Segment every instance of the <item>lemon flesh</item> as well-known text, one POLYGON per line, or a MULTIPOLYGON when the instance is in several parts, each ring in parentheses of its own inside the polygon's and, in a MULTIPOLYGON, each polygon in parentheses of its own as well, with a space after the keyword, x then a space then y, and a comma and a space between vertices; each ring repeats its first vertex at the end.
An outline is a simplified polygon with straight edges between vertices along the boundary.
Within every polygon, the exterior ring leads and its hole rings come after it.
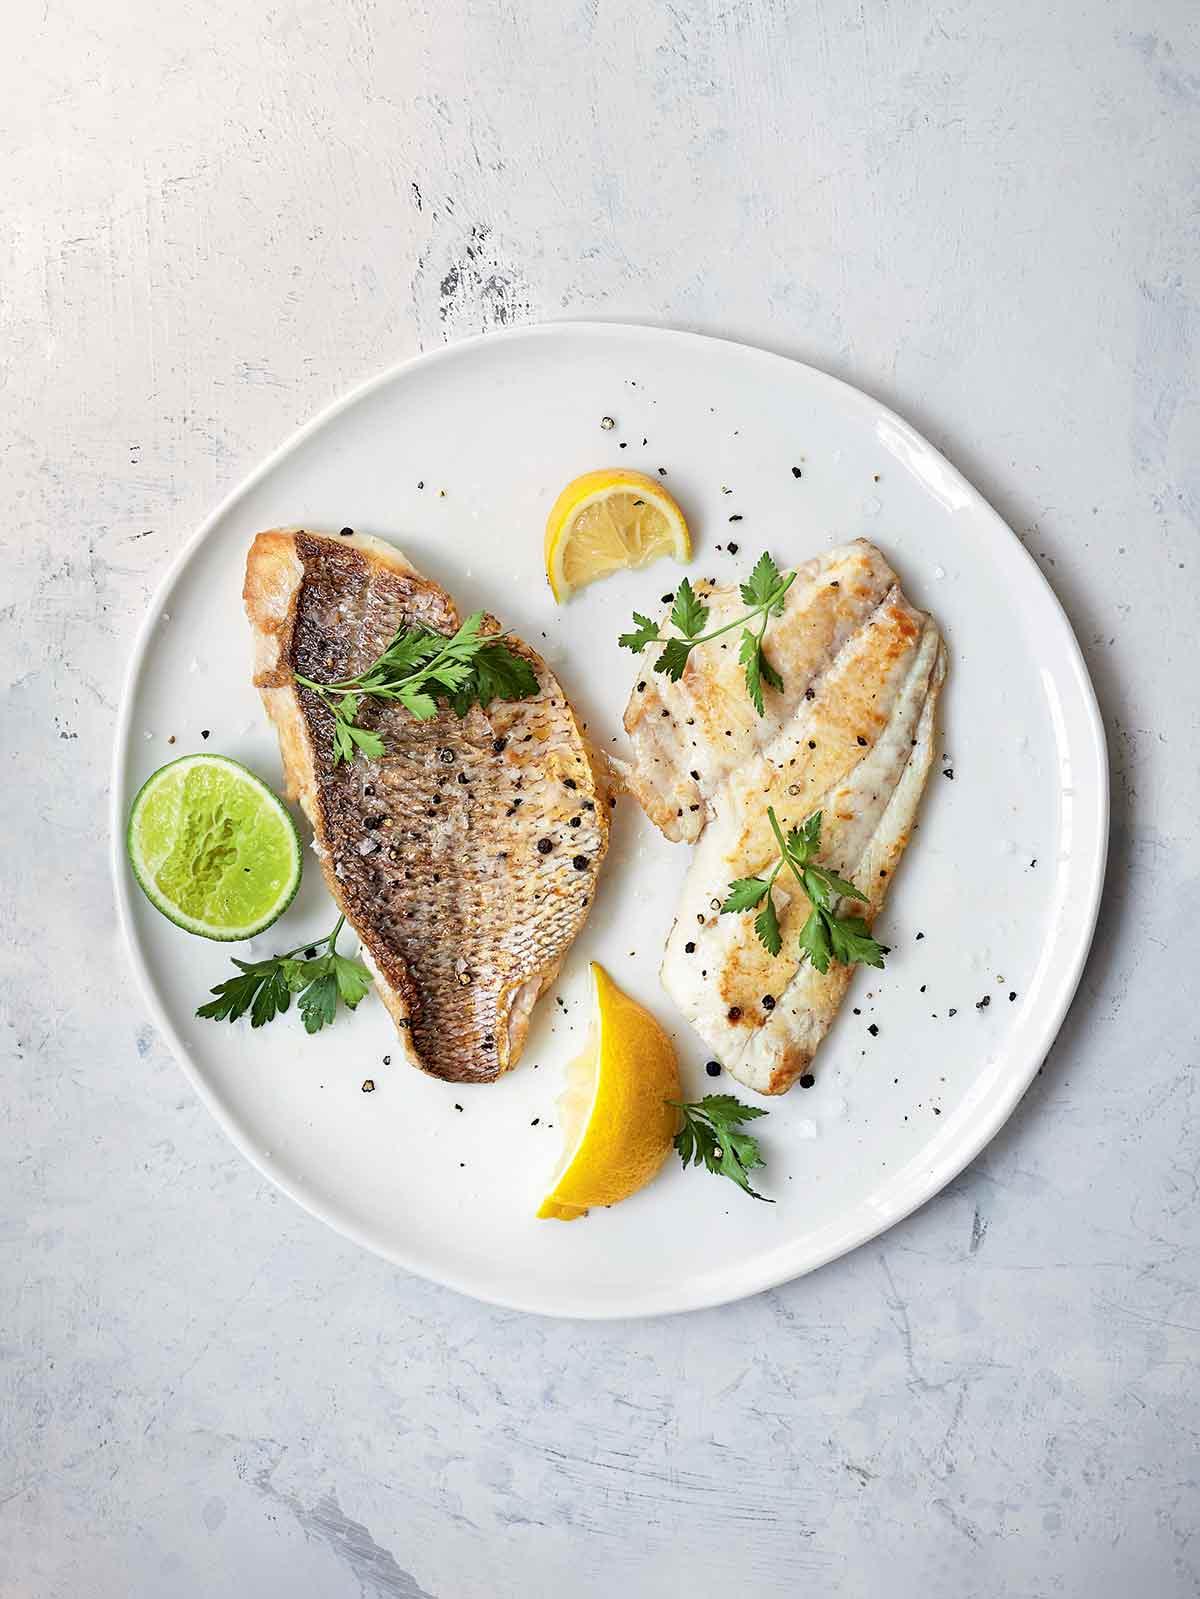
POLYGON ((295 825, 279 798, 247 768, 225 756, 208 754, 183 757, 159 769, 143 784, 132 804, 126 839, 128 856, 137 882, 157 909, 186 931, 215 940, 234 941, 247 939, 271 925, 292 902, 301 879, 302 851, 295 825))
POLYGON ((667 554, 685 563, 691 558, 691 542, 686 520, 676 502, 655 480, 640 473, 618 469, 607 469, 584 474, 567 485, 559 495, 546 522, 545 553, 547 577, 556 600, 562 602, 583 585, 618 570, 638 569, 667 554))
POLYGON ((591 1206, 611 1206, 639 1191, 656 1175, 670 1151, 680 1121, 675 1103, 682 1098, 675 1048, 660 1025, 644 1007, 622 992, 598 963, 593 963, 594 1015, 590 1036, 583 1052, 569 1065, 567 1086, 559 1105, 559 1118, 565 1129, 563 1157, 538 1211, 538 1217, 571 1221, 585 1215, 591 1206))

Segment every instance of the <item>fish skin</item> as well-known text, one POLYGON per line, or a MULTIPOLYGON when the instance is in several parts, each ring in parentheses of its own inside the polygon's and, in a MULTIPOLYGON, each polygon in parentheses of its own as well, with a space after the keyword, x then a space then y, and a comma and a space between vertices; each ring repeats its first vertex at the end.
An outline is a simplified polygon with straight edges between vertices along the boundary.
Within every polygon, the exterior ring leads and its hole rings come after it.
MULTIPOLYGON (((823 813, 819 862, 864 890, 865 901, 843 901, 839 910, 873 924, 909 838, 934 751, 936 705, 946 668, 945 648, 934 620, 909 604, 881 552, 860 540, 808 562, 788 593, 799 590, 781 637, 767 631, 768 654, 785 679, 782 693, 768 690, 768 715, 733 734, 734 756, 720 743, 696 785, 700 831, 660 970, 664 987, 732 1077, 761 1094, 781 1093, 808 1070, 848 988, 853 969, 832 962, 824 975, 798 956, 798 935, 811 907, 796 880, 782 873, 773 892, 783 938, 783 952, 772 958, 755 937, 752 915, 718 914, 731 880, 769 870, 778 854, 766 812, 772 805, 785 831, 819 809, 823 813)), ((629 786, 657 803, 646 808, 668 836, 696 836, 664 796, 679 793, 670 748, 679 756, 679 726, 713 728, 713 714, 743 685, 707 645, 694 652, 682 682, 659 691, 664 701, 679 691, 657 742, 646 732, 629 786)))
POLYGON ((452 599, 439 585, 421 576, 393 546, 364 535, 331 536, 295 528, 259 533, 248 553, 244 597, 254 639, 254 680, 279 737, 288 795, 306 811, 329 890, 357 936, 410 1064, 456 1083, 494 1081, 519 1058, 535 1003, 552 981, 589 911, 608 841, 609 797, 570 704, 544 660, 511 633, 505 641, 533 665, 541 691, 527 700, 473 708, 462 720, 444 706, 431 722, 419 722, 398 704, 363 700, 358 720, 382 734, 387 752, 381 760, 332 763, 332 718, 316 694, 294 682, 296 671, 319 682, 349 678, 373 663, 399 627, 419 624, 450 635, 461 621, 452 599), (553 848, 543 856, 536 844, 547 837, 553 848))

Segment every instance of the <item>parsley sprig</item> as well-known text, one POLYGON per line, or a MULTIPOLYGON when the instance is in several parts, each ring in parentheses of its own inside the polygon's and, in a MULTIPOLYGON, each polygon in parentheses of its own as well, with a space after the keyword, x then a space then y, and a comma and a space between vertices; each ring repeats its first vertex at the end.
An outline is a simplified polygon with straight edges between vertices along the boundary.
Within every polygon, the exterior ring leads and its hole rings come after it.
POLYGON ((384 742, 376 731, 356 725, 361 704, 365 698, 401 703, 417 720, 428 721, 437 715, 438 701, 446 701, 460 718, 476 703, 484 708, 494 700, 521 700, 538 693, 538 682, 531 663, 504 643, 504 635, 480 633, 485 613, 479 610, 466 619, 451 638, 421 627, 399 629, 375 663, 356 676, 330 683, 320 683, 298 673, 295 680, 317 695, 334 718, 333 765, 352 761, 359 752, 369 759, 379 759, 385 752, 384 742))
POLYGON ((743 666, 747 691, 760 717, 764 712, 763 684, 779 691, 783 689, 783 679, 764 654, 764 639, 770 620, 782 613, 784 596, 795 579, 795 571, 781 574, 769 553, 761 555, 748 581, 740 585, 741 598, 749 608, 745 614, 707 632, 703 631, 710 609, 699 600, 686 576, 678 585, 670 619, 680 636, 660 637, 657 623, 641 613, 634 612, 635 629, 618 637, 620 646, 639 653, 655 642, 664 648, 652 668, 679 682, 693 649, 738 627, 742 628, 738 659, 743 666))
POLYGON ((846 965, 859 963, 882 968, 887 948, 874 940, 863 918, 838 916, 832 907, 839 897, 866 903, 867 896, 854 885, 814 861, 820 842, 822 814, 819 810, 785 835, 771 806, 766 813, 780 848, 780 856, 768 876, 737 879, 730 884, 721 913, 740 913, 762 906, 754 922, 755 935, 773 957, 782 950, 782 935, 770 890, 785 866, 808 897, 812 909, 799 935, 800 950, 820 973, 826 973, 831 959, 846 965))
POLYGON ((706 1095, 700 1102, 684 1103, 668 1101, 683 1114, 683 1123, 673 1142, 685 1169, 691 1165, 702 1165, 711 1173, 729 1178, 751 1197, 769 1203, 775 1202, 756 1192, 750 1183, 748 1173, 765 1165, 755 1138, 738 1130, 740 1124, 769 1114, 764 1109, 743 1104, 732 1095, 706 1095))
POLYGON ((253 1029, 264 1025, 289 1009, 293 992, 299 995, 298 1004, 306 1031, 311 1035, 334 1020, 339 1000, 352 1011, 371 988, 371 975, 361 961, 336 954, 336 942, 346 919, 341 916, 331 933, 322 939, 307 942, 283 954, 248 963, 232 960, 240 973, 210 989, 216 997, 195 1012, 199 1018, 236 1022, 249 1009, 253 1029))

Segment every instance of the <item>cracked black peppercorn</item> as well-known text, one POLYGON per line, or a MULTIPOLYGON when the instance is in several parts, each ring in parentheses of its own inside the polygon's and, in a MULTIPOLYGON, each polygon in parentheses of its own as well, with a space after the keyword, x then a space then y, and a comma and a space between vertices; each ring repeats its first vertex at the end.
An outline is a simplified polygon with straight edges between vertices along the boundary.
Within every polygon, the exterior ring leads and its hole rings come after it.
POLYGON ((553 841, 549 838, 542 838, 537 841, 536 849, 540 854, 545 855, 549 854, 553 848, 553 841))
POLYGON ((572 864, 577 871, 584 871, 588 869, 589 864, 588 857, 581 855, 576 855, 573 859, 572 864))

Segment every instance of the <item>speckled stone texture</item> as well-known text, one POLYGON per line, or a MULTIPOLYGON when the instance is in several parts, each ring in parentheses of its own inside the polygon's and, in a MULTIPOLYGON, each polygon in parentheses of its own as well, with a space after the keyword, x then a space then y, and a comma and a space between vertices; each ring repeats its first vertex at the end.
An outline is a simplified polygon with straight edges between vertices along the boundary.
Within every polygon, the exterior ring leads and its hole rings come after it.
POLYGON ((1200 1272, 1197 964, 1200 238, 1200 24, 1189 0, 591 3, 586 0, 352 0, 328 5, 14 0, 0 57, 5 223, 0 239, 3 543, 0 705, 7 762, 0 979, 0 1593, 26 1599, 204 1599, 223 1592, 273 1599, 469 1599, 697 1595, 1184 1599, 1200 1589, 1200 1272), (881 1240, 803 1282, 721 1311, 653 1323, 569 1326, 479 1307, 356 1251, 271 1190, 224 1141, 145 1021, 114 934, 104 819, 110 734, 134 625, 167 561, 207 508, 300 420, 380 365, 471 331, 567 313, 665 321, 763 342, 854 381, 913 419, 995 503, 1044 566, 1076 625, 1104 706, 1115 780, 1110 888, 1081 994, 1042 1076, 1003 1135, 947 1193, 881 1240))

